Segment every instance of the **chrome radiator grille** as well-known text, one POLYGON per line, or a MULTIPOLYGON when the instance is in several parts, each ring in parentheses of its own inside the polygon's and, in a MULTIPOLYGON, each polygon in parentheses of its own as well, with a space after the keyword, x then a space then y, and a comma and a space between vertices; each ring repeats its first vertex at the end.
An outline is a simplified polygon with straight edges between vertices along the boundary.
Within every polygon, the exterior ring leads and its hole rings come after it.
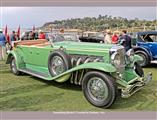
POLYGON ((119 72, 122 72, 125 68, 126 63, 125 62, 125 55, 126 57, 125 53, 126 54, 125 50, 123 46, 115 45, 116 46, 112 46, 111 50, 110 48, 111 63, 116 67, 119 72))
POLYGON ((125 66, 125 55, 126 53, 124 48, 120 48, 122 49, 118 49, 117 51, 120 56, 120 66, 123 66, 121 67, 125 66))

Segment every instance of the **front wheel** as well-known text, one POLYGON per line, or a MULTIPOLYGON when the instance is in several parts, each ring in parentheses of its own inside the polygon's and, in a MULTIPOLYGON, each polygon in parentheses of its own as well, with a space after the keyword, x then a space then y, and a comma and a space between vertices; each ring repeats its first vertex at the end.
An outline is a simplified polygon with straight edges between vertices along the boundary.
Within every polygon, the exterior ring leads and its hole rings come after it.
POLYGON ((82 84, 82 88, 85 98, 93 105, 99 107, 107 108, 111 106, 114 102, 116 97, 116 87, 114 81, 112 77, 102 72, 96 71, 89 71, 91 72, 86 73, 83 79, 82 84))

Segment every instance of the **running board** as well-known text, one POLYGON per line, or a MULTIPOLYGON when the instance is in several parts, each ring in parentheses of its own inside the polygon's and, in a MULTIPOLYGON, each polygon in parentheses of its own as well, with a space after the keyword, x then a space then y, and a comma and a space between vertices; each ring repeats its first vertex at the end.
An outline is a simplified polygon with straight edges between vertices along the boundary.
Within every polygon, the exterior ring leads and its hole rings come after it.
POLYGON ((151 63, 157 64, 157 60, 153 60, 155 61, 151 61, 151 63))
POLYGON ((37 77, 42 79, 47 80, 48 77, 51 77, 47 74, 45 74, 40 72, 34 71, 30 69, 19 69, 19 71, 20 71, 27 74, 37 77))

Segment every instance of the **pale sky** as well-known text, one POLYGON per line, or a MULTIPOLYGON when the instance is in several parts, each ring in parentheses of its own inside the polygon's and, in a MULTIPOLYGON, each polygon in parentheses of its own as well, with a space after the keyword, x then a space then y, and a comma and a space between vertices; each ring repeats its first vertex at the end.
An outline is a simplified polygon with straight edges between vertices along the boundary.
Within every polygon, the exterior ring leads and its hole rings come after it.
POLYGON ((157 7, 109 7, 103 6, 105 7, 1 7, 0 10, 0 27, 8 26, 8 28, 17 28, 20 24, 21 28, 32 28, 33 24, 34 25, 38 27, 41 26, 46 22, 50 22, 56 20, 61 20, 70 18, 74 18, 93 17, 98 17, 99 14, 104 15, 108 15, 124 17, 130 19, 138 18, 141 19, 152 20, 157 19, 157 7))

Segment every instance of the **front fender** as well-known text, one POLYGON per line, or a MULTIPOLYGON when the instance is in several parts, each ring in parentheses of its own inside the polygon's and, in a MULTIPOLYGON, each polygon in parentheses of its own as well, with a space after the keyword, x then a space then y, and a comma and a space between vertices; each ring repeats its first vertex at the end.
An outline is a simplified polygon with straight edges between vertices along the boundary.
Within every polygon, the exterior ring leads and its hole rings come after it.
POLYGON ((20 65, 24 65, 20 63, 23 63, 23 61, 21 57, 16 53, 18 52, 16 52, 12 50, 12 51, 9 52, 8 55, 6 62, 6 64, 10 64, 12 55, 15 59, 16 61, 17 70, 18 69, 20 68, 20 65))
POLYGON ((116 69, 112 64, 97 62, 90 62, 92 63, 87 63, 77 66, 74 68, 73 69, 74 71, 82 69, 92 69, 99 70, 105 72, 115 72, 116 70, 116 69))
POLYGON ((140 56, 135 54, 134 57, 134 63, 138 61, 142 61, 144 59, 140 56))
POLYGON ((71 69, 61 74, 50 79, 50 80, 54 80, 58 82, 63 82, 67 80, 68 79, 64 79, 63 80, 64 76, 69 76, 72 72, 85 69, 91 69, 98 70, 104 72, 113 73, 111 72, 116 72, 116 68, 111 64, 96 62, 90 62, 92 63, 88 63, 82 64, 71 69))

